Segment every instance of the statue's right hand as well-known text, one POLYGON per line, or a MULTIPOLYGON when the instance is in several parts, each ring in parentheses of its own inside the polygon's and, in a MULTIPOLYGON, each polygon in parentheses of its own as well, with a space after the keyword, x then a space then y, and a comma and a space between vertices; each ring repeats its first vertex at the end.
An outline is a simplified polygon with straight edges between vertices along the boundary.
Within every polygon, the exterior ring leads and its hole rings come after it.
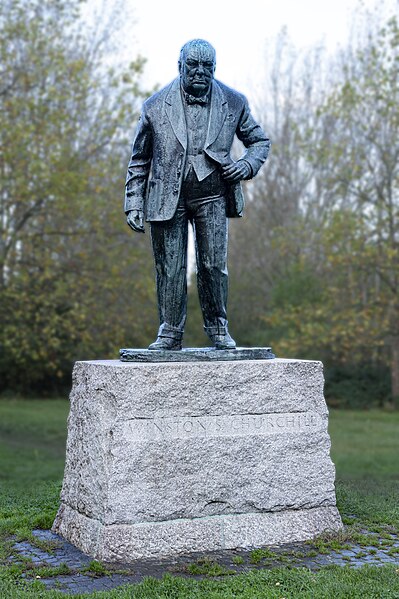
POLYGON ((137 232, 143 233, 145 232, 144 223, 144 212, 141 210, 132 210, 127 213, 127 223, 131 229, 137 232))

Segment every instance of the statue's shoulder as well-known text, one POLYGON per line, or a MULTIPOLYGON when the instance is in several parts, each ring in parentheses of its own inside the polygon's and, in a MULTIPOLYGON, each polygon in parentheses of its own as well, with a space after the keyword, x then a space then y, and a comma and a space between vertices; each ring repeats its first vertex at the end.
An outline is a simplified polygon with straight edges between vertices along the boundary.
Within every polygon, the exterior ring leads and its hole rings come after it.
POLYGON ((247 100, 245 96, 241 93, 218 80, 215 79, 215 82, 219 87, 222 92, 226 97, 229 101, 231 99, 236 101, 237 102, 246 102, 247 100))
POLYGON ((215 82, 226 99, 230 104, 242 106, 247 102, 246 97, 241 93, 218 80, 215 80, 215 82))
POLYGON ((155 110, 161 107, 165 99, 169 94, 172 88, 176 87, 176 79, 166 86, 156 92, 148 98, 146 100, 143 105, 143 108, 147 111, 155 110))

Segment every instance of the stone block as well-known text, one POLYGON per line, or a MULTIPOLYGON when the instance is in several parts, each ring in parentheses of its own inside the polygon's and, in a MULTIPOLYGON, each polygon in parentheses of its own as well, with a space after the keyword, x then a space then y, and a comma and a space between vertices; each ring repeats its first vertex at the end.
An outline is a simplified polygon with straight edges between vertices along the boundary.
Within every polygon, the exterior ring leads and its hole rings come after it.
POLYGON ((67 456, 60 508, 53 529, 87 553, 101 560, 129 562, 142 557, 164 557, 191 552, 250 547, 309 539, 325 531, 335 531, 342 527, 335 501, 334 467, 329 456, 328 413, 323 394, 323 375, 321 362, 277 359, 272 360, 176 363, 140 363, 112 361, 77 362, 74 368, 68 431, 67 456))

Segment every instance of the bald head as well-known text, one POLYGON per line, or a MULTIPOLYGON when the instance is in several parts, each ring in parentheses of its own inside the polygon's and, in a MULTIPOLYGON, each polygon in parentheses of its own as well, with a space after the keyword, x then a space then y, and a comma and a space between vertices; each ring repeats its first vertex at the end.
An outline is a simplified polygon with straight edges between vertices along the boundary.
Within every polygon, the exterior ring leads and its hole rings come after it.
POLYGON ((188 54, 193 51, 199 56, 210 58, 215 66, 216 62, 216 54, 215 50, 211 44, 205 40, 201 39, 196 39, 188 41, 181 49, 179 60, 179 67, 185 61, 188 54))
POLYGON ((183 87, 186 92, 198 97, 202 96, 207 94, 210 88, 215 70, 216 60, 216 54, 214 49, 210 43, 201 39, 195 39, 186 43, 181 50, 179 60, 179 70, 183 87))

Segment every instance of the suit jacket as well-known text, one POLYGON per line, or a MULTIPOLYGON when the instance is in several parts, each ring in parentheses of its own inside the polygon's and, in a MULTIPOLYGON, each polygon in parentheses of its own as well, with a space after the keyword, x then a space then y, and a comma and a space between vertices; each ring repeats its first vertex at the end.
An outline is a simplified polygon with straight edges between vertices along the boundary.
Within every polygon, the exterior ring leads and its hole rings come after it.
MULTIPOLYGON (((144 210, 147 221, 168 221, 174 216, 178 203, 185 165, 187 148, 187 134, 185 117, 180 88, 180 81, 178 77, 169 85, 155 94, 145 101, 137 128, 127 173, 125 203, 125 212, 135 209, 144 210)), ((252 172, 249 178, 254 177, 269 154, 270 142, 261 128, 252 117, 245 97, 215 79, 212 84, 211 99, 207 136, 203 150, 210 165, 210 173, 217 166, 230 162, 230 151, 236 134, 247 149, 242 157, 251 165, 252 172)), ((233 216, 242 216, 244 200, 240 182, 228 186, 226 215, 233 216)))

